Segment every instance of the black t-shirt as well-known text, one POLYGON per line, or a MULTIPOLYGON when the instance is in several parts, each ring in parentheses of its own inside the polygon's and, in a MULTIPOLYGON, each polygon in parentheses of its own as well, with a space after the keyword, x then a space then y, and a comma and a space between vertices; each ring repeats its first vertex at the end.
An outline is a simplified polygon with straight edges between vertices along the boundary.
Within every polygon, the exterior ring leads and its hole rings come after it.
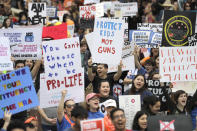
POLYGON ((94 93, 99 93, 98 87, 100 82, 103 80, 107 80, 109 82, 110 86, 110 95, 113 95, 113 89, 112 89, 114 82, 113 77, 115 76, 112 74, 108 74, 107 77, 108 78, 102 79, 97 76, 95 76, 93 82, 92 80, 93 90, 94 93))

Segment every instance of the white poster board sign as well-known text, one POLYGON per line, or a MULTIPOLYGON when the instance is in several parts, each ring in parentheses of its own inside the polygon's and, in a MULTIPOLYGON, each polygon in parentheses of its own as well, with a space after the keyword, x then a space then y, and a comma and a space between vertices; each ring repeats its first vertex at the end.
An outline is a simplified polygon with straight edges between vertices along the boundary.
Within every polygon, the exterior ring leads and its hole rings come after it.
POLYGON ((124 110, 126 118, 126 129, 131 130, 134 117, 135 117, 136 112, 141 110, 141 108, 140 95, 121 95, 123 96, 119 96, 119 107, 124 110))
POLYGON ((100 0, 84 0, 84 5, 88 4, 99 3, 100 3, 100 0))
POLYGON ((9 43, 9 39, 4 37, 0 37, 0 71, 9 70, 13 70, 13 62, 11 60, 11 56, 9 43))
POLYGON ((197 62, 196 57, 197 59, 197 47, 195 46, 191 47, 172 47, 174 48, 168 47, 163 47, 159 48, 159 57, 160 63, 160 73, 161 77, 160 81, 163 82, 189 81, 197 81, 197 67, 196 69, 197 62))
POLYGON ((50 7, 46 9, 46 13, 48 17, 55 17, 56 15, 56 8, 52 7, 50 7))
POLYGON ((153 32, 157 32, 162 33, 163 27, 163 23, 138 23, 137 26, 137 30, 152 30, 153 32))
POLYGON ((9 43, 12 56, 13 58, 14 56, 15 60, 22 60, 31 59, 35 60, 37 59, 41 59, 41 45, 40 47, 42 40, 42 27, 38 26, 39 27, 29 28, 22 28, 8 29, 0 30, 0 37, 5 37, 9 39, 9 43))

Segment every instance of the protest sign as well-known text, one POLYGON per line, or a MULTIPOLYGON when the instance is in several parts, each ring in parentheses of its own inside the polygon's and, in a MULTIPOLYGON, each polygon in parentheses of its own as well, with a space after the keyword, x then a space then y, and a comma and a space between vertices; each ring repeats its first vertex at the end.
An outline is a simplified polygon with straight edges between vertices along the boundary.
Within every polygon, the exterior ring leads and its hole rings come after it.
POLYGON ((195 92, 197 88, 197 82, 196 81, 194 82, 190 82, 184 81, 186 82, 173 82, 173 85, 172 92, 176 92, 178 90, 183 90, 189 94, 189 95, 193 96, 193 95, 195 92))
POLYGON ((80 6, 80 18, 85 19, 94 19, 96 12, 96 6, 94 5, 91 5, 87 6, 80 6))
POLYGON ((114 8, 115 17, 131 16, 133 16, 137 14, 138 10, 137 2, 133 2, 129 3, 114 3, 113 8, 114 6, 113 10, 114 8))
POLYGON ((184 11, 184 12, 179 11, 175 11, 165 10, 164 12, 164 16, 163 29, 162 46, 167 46, 165 47, 172 46, 188 46, 188 36, 190 36, 194 34, 195 32, 196 14, 195 12, 184 11))
POLYGON ((95 17, 100 17, 104 16, 104 4, 102 3, 98 3, 94 5, 96 6, 96 12, 95 17))
POLYGON ((131 129, 131 128, 135 114, 136 114, 136 112, 141 110, 141 108, 140 95, 122 95, 124 96, 119 96, 119 107, 123 109, 125 113, 126 119, 126 129, 131 129))
POLYGON ((84 5, 87 4, 100 3, 100 0, 84 0, 84 5))
POLYGON ((51 38, 52 40, 61 39, 67 38, 67 24, 64 23, 56 26, 43 27, 42 38, 51 38))
POLYGON ((50 8, 46 8, 46 15, 49 17, 56 17, 56 8, 54 7, 48 7, 50 8))
POLYGON ((160 110, 162 111, 166 111, 168 109, 167 106, 166 98, 164 92, 164 87, 165 89, 167 94, 170 94, 171 93, 171 89, 169 87, 168 83, 163 83, 166 85, 161 85, 159 80, 148 80, 146 81, 148 89, 156 96, 158 97, 161 103, 161 105, 160 110))
POLYGON ((0 71, 9 70, 13 70, 13 62, 11 60, 11 55, 9 43, 9 39, 4 37, 0 37, 0 71))
POLYGON ((28 14, 30 23, 34 25, 34 24, 38 24, 41 23, 45 25, 46 24, 46 20, 47 14, 46 3, 38 3, 34 2, 36 3, 28 3, 28 14))
POLYGON ((144 31, 140 30, 130 30, 129 33, 129 41, 133 43, 136 43, 139 47, 144 48, 156 48, 160 46, 161 44, 161 42, 162 34, 158 33, 154 33, 153 31, 143 30, 144 31))
POLYGON ((73 88, 67 88, 61 87, 61 89, 59 90, 48 90, 47 85, 46 79, 45 78, 45 74, 41 74, 40 77, 40 107, 43 108, 54 107, 59 105, 59 102, 61 98, 61 90, 67 89, 65 90, 67 90, 67 94, 66 95, 65 100, 72 99, 77 103, 85 101, 84 100, 84 74, 83 70, 85 69, 80 69, 82 70, 78 72, 81 73, 81 84, 83 85, 77 85, 73 88))
POLYGON ((161 23, 138 23, 137 26, 137 30, 152 30, 154 32, 162 33, 163 28, 163 24, 161 23))
POLYGON ((35 60, 37 59, 41 59, 41 49, 40 47, 42 39, 41 38, 42 32, 42 28, 38 26, 39 27, 29 28, 22 28, 8 29, 0 30, 0 37, 5 37, 9 39, 9 43, 12 57, 16 58, 14 59, 16 60, 21 59, 19 60, 31 59, 35 60))
POLYGON ((183 81, 197 81, 197 67, 196 69, 197 59, 196 55, 197 51, 197 47, 195 46, 191 47, 172 47, 174 48, 167 47, 163 47, 159 48, 159 52, 160 68, 160 73, 161 77, 160 81, 162 82, 166 82, 183 81))
POLYGON ((83 72, 81 72, 81 63, 80 48, 79 39, 78 37, 74 37, 72 38, 64 39, 48 41, 43 42, 43 54, 44 58, 45 76, 46 88, 51 92, 52 90, 59 91, 63 89, 74 90, 78 90, 79 94, 76 94, 83 98, 84 96, 84 89, 83 72))
POLYGON ((98 63, 104 63, 113 65, 117 65, 121 62, 120 61, 122 54, 122 49, 124 41, 122 36, 124 35, 124 29, 123 25, 124 21, 120 19, 99 18, 97 18, 95 20, 94 29, 94 33, 95 35, 93 39, 97 42, 92 43, 93 47, 92 45, 93 48, 91 53, 93 53, 93 62, 98 63))
POLYGON ((196 33, 193 35, 188 37, 188 39, 189 45, 187 46, 196 46, 197 44, 197 33, 196 33))
POLYGON ((57 11, 57 16, 59 17, 59 21, 62 22, 63 20, 63 16, 64 14, 68 14, 70 12, 66 11, 57 11))
POLYGON ((190 115, 182 115, 178 114, 180 115, 157 115, 148 117, 148 121, 147 119, 148 125, 148 131, 192 131, 192 121, 190 115))
POLYGON ((104 12, 106 15, 107 13, 108 12, 106 11, 111 10, 112 2, 110 1, 103 1, 102 4, 103 2, 104 12))
POLYGON ((39 104, 37 95, 35 91, 34 85, 32 81, 31 73, 30 72, 29 67, 25 67, 6 74, 1 75, 0 78, 0 102, 1 100, 0 109, 0 118, 3 118, 4 114, 4 111, 11 111, 9 112, 13 114, 32 108, 38 106, 39 104))
POLYGON ((80 121, 81 129, 81 131, 104 131, 105 130, 104 125, 104 120, 102 119, 93 119, 89 120, 86 120, 80 121))

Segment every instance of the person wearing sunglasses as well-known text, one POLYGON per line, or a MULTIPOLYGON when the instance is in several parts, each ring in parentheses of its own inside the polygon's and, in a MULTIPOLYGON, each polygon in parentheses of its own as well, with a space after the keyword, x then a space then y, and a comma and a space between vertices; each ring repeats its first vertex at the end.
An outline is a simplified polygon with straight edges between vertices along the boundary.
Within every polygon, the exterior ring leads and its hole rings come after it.
POLYGON ((62 93, 61 99, 59 103, 59 105, 57 111, 57 127, 58 131, 63 131, 68 128, 69 128, 74 125, 74 123, 71 118, 71 112, 73 109, 75 105, 75 102, 71 99, 67 100, 64 102, 65 97, 67 93, 67 90, 63 90, 62 93))

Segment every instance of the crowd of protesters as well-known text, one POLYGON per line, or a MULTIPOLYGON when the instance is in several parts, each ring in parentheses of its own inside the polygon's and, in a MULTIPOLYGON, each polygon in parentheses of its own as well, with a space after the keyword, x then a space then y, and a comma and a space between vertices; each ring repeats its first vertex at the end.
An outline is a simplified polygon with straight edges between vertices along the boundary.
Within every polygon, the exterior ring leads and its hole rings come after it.
MULTIPOLYGON (((58 17, 47 19, 47 26, 53 26, 56 22, 65 23, 73 21, 75 26, 74 37, 79 37, 80 41, 81 63, 85 70, 85 94, 86 94, 84 103, 75 103, 75 101, 71 99, 64 101, 67 94, 66 90, 61 91, 61 99, 58 107, 43 108, 39 107, 21 112, 13 115, 9 111, 5 111, 4 117, 0 122, 0 127, 1 131, 81 131, 80 122, 81 120, 103 118, 106 131, 127 131, 126 126, 126 119, 124 109, 119 108, 118 98, 113 95, 113 87, 116 83, 122 86, 122 95, 140 95, 141 105, 142 110, 137 112, 133 120, 132 129, 134 131, 146 131, 148 126, 147 121, 148 117, 163 114, 167 115, 176 114, 184 114, 192 117, 193 130, 197 130, 196 126, 197 104, 197 92, 194 92, 192 96, 188 96, 187 92, 181 90, 168 94, 165 88, 162 90, 166 96, 167 104, 167 108, 165 111, 161 111, 161 102, 147 87, 146 80, 160 80, 159 69, 159 48, 153 48, 149 50, 150 56, 145 57, 141 49, 136 46, 134 50, 135 66, 138 71, 136 75, 131 77, 129 75, 129 71, 122 71, 122 61, 118 66, 118 71, 114 73, 108 73, 108 65, 99 63, 99 64, 92 63, 91 52, 89 51, 87 43, 84 36, 92 31, 92 28, 85 28, 80 26, 79 7, 83 5, 83 0, 71 0, 71 4, 65 4, 67 0, 0 0, 0 16, 5 18, 3 22, 0 25, 1 30, 6 29, 10 29, 16 26, 29 26, 30 24, 28 20, 28 2, 46 2, 48 7, 55 7, 59 11, 68 11, 63 17, 63 21, 59 21, 58 17), (106 114, 102 113, 99 105, 104 102, 106 103, 105 108, 106 114), (124 91, 124 85, 131 85, 128 90, 124 91)), ((163 14, 164 10, 186 11, 197 10, 197 4, 196 0, 120 0, 120 2, 138 2, 138 11, 137 15, 132 17, 128 27, 131 29, 137 29, 137 23, 161 23, 163 20, 163 14)), ((25 60, 16 60, 12 59, 15 69, 23 68, 23 67, 28 66, 30 70, 38 97, 40 93, 40 74, 44 72, 44 59, 34 61, 30 59, 25 60)), ((104 17, 113 17, 108 10, 108 14, 105 14, 104 17)), ((171 83, 171 89, 173 86, 171 83)))

